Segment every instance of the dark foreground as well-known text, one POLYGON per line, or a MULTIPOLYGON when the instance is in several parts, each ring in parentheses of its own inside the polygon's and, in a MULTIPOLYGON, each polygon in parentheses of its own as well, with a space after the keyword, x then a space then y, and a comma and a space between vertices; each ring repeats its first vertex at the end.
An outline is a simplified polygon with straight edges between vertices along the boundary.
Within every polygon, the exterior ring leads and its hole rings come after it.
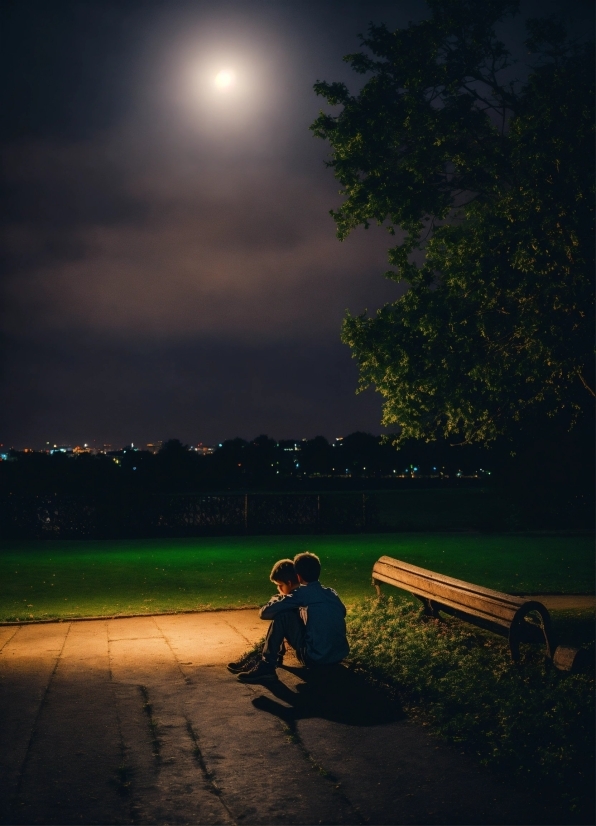
POLYGON ((375 693, 357 675, 344 668, 309 673, 290 663, 278 672, 281 682, 267 686, 238 684, 223 666, 263 634, 255 610, 177 616, 88 621, 0 628, 0 774, 0 823, 88 824, 137 823, 264 824, 554 824, 574 822, 561 805, 529 790, 524 795, 476 765, 471 758, 439 741, 405 719, 398 705, 375 693))

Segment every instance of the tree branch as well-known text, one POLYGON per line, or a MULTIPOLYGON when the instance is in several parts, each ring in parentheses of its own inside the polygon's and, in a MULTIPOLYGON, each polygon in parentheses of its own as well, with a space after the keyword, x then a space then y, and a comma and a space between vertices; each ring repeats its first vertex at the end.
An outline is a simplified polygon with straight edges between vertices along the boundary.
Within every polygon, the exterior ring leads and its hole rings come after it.
POLYGON ((580 370, 579 371, 578 369, 577 374, 580 380, 585 388, 589 393, 592 397, 596 397, 596 393, 595 392, 589 385, 584 378, 580 370))

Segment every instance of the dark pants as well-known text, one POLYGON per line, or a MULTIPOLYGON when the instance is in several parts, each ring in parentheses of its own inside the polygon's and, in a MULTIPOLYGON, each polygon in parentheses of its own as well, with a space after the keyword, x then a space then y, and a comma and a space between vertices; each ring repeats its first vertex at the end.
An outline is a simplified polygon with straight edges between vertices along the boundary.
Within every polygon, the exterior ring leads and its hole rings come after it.
POLYGON ((279 655, 284 653, 284 639, 288 642, 291 647, 295 649, 298 658, 304 665, 308 665, 306 654, 306 628, 299 615, 298 610, 292 609, 278 614, 270 623, 262 653, 262 660, 275 667, 279 655))

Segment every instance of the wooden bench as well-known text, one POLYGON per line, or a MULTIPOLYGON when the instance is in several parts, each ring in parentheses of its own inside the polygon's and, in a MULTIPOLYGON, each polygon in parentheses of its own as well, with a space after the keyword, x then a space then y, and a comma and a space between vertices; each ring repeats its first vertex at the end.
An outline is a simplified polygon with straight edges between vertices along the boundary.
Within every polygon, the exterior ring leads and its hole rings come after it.
POLYGON ((513 662, 519 661, 519 642, 545 643, 547 656, 552 659, 554 653, 550 617, 546 608, 539 602, 509 595, 424 569, 387 556, 383 556, 373 565, 373 583, 380 597, 380 583, 386 583, 409 592, 422 601, 426 615, 438 618, 441 611, 508 637, 513 662), (539 622, 528 622, 527 618, 531 613, 539 622))

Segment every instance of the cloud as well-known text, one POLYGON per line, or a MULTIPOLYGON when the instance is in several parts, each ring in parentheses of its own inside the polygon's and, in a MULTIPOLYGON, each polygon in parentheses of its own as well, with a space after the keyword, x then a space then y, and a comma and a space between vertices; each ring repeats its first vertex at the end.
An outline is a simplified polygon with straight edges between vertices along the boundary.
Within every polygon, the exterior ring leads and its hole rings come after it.
POLYGON ((237 435, 248 439, 264 432, 275 438, 312 437, 322 433, 330 438, 359 429, 379 430, 381 399, 371 391, 356 397, 356 366, 337 338, 325 341, 285 340, 276 345, 203 339, 173 342, 111 342, 92 333, 55 332, 50 336, 8 339, 6 343, 11 357, 3 376, 3 403, 0 413, 0 433, 5 444, 40 447, 47 441, 52 443, 143 444, 157 439, 180 438, 187 442, 214 443, 237 435))
POLYGON ((29 31, 28 14, 19 12, 12 28, 15 46, 6 56, 11 73, 2 143, 4 196, 0 221, 3 271, 0 285, 3 403, 0 413, 0 441, 18 445, 97 440, 118 444, 176 436, 187 441, 215 441, 238 434, 248 438, 263 431, 279 437, 329 435, 377 427, 381 399, 373 395, 354 396, 357 367, 338 338, 343 313, 374 309, 400 294, 400 287, 382 278, 390 238, 379 230, 360 231, 340 245, 328 210, 338 204, 337 184, 322 162, 329 149, 307 132, 320 104, 310 90, 317 77, 349 73, 340 56, 357 45, 356 32, 366 25, 333 9, 289 7, 227 3, 230 9, 177 1, 170 5, 135 3, 132 11, 95 3, 80 6, 82 16, 68 23, 46 14, 44 28, 29 31), (235 66, 242 98, 215 99, 208 80, 225 63, 235 66), (60 47, 47 57, 46 42, 60 47), (337 34, 340 17, 347 35, 337 34))
POLYGON ((170 338, 213 336, 266 340, 298 335, 303 330, 316 337, 338 327, 345 308, 362 311, 367 296, 378 304, 399 293, 381 278, 389 239, 378 232, 359 233, 340 245, 327 209, 337 200, 330 174, 323 169, 295 171, 284 157, 239 156, 229 152, 204 154, 184 141, 142 145, 129 129, 80 145, 31 145, 10 151, 10 183, 22 196, 3 234, 11 269, 5 281, 4 329, 11 334, 33 323, 37 329, 90 329, 116 337, 154 336, 170 338))

